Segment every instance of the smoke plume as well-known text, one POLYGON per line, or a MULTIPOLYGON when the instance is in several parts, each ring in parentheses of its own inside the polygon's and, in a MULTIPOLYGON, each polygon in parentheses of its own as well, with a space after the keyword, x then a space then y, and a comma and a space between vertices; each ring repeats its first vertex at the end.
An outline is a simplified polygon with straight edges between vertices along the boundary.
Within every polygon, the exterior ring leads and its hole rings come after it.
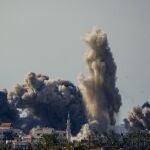
POLYGON ((0 123, 3 122, 14 122, 14 120, 15 120, 19 117, 18 114, 17 110, 14 108, 10 106, 7 100, 7 91, 3 92, 4 91, 0 91, 0 123))
POLYGON ((132 111, 130 113, 129 111, 128 119, 124 119, 126 120, 126 124, 128 124, 128 129, 130 126, 130 129, 135 129, 146 130, 144 129, 150 130, 150 103, 148 102, 147 102, 142 105, 144 106, 140 106, 134 107, 132 111))
POLYGON ((22 129, 27 132, 34 127, 39 126, 45 126, 52 127, 56 129, 65 129, 66 125, 67 113, 69 112, 71 117, 72 129, 73 134, 76 134, 81 128, 81 132, 79 133, 77 137, 81 137, 85 133, 85 137, 92 131, 96 129, 100 131, 106 131, 109 125, 115 125, 115 114, 118 113, 119 109, 121 105, 121 97, 118 88, 116 88, 116 66, 108 45, 107 38, 105 33, 99 29, 93 29, 91 32, 87 33, 84 39, 88 45, 88 49, 85 55, 86 62, 89 70, 89 76, 82 76, 79 81, 79 88, 78 88, 68 81, 62 80, 52 80, 47 76, 30 72, 25 78, 23 84, 19 84, 15 85, 11 91, 7 95, 4 106, 9 109, 2 111, 1 109, 0 112, 6 113, 6 118, 11 121, 14 120, 14 126, 22 129))
POLYGON ((14 125, 17 127, 22 129, 27 132, 34 127, 39 126, 45 126, 52 127, 56 129, 63 129, 63 131, 66 127, 66 125, 67 113, 69 112, 71 117, 71 121, 73 125, 72 128, 73 133, 77 133, 81 127, 86 121, 86 118, 84 110, 84 105, 82 99, 82 97, 78 88, 74 86, 71 82, 62 80, 50 80, 47 76, 39 74, 38 75, 34 73, 30 72, 32 73, 27 74, 23 84, 18 84, 13 87, 12 91, 8 93, 8 100, 10 104, 18 110, 20 114, 20 118, 16 121, 14 125))
POLYGON ((88 47, 87 51, 85 55, 86 64, 87 64, 89 72, 89 76, 82 76, 79 80, 79 87, 83 96, 84 101, 88 115, 89 122, 92 121, 96 120, 96 125, 97 123, 99 127, 99 131, 105 131, 109 125, 114 125, 115 123, 115 114, 119 112, 119 109, 121 105, 121 96, 120 96, 118 88, 116 88, 116 65, 112 56, 112 54, 108 45, 107 36, 102 30, 97 28, 93 28, 93 30, 85 35, 84 40, 87 43, 88 47))

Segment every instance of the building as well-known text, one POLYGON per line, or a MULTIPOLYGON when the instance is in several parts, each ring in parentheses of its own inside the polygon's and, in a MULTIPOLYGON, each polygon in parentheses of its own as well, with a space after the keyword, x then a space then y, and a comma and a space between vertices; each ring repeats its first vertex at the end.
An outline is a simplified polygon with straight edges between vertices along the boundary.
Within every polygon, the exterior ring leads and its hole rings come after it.
POLYGON ((71 135, 72 137, 71 132, 71 127, 70 116, 68 112, 68 116, 66 126, 66 131, 64 130, 56 130, 53 128, 46 127, 42 128, 41 127, 33 128, 30 133, 31 133, 31 134, 33 138, 38 140, 39 139, 45 134, 49 134, 54 135, 56 139, 57 139, 59 143, 64 143, 71 142, 71 135))
POLYGON ((55 130, 54 133, 55 138, 56 138, 59 143, 64 144, 68 142, 66 135, 66 131, 59 130, 55 130))
POLYGON ((1 131, 8 130, 12 129, 12 124, 10 123, 1 123, 0 126, 0 131, 3 130, 1 131))
POLYGON ((42 128, 38 127, 37 128, 33 128, 31 131, 31 135, 34 137, 32 138, 39 139, 45 134, 54 134, 54 128, 50 128, 46 127, 42 128))
POLYGON ((32 135, 25 135, 21 137, 21 141, 22 141, 26 142, 31 143, 33 139, 32 135))
POLYGON ((43 135, 47 134, 54 135, 56 139, 57 139, 59 143, 67 143, 66 132, 66 131, 59 130, 55 130, 52 128, 44 127, 46 128, 33 128, 31 131, 31 136, 36 140, 40 139, 43 135))
POLYGON ((20 137, 24 135, 23 131, 21 129, 17 129, 13 128, 11 123, 1 123, 0 126, 0 140, 10 140, 14 138, 15 137, 20 137))
POLYGON ((71 142, 71 136, 72 138, 71 131, 71 127, 70 114, 68 112, 68 115, 66 127, 66 137, 68 142, 71 142))
POLYGON ((22 135, 24 136, 14 138, 11 142, 12 142, 13 148, 13 149, 18 150, 29 150, 31 146, 32 139, 33 139, 31 135, 22 135))
POLYGON ((10 123, 1 123, 0 126, 0 140, 8 140, 6 139, 10 140, 12 137, 12 124, 10 123))
POLYGON ((30 143, 25 141, 13 141, 13 148, 16 150, 29 150, 30 148, 30 143))

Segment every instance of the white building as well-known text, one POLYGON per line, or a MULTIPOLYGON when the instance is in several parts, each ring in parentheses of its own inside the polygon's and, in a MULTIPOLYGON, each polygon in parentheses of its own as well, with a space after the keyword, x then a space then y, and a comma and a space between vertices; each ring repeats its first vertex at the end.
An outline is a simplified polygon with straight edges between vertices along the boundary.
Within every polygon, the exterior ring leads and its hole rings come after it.
POLYGON ((45 134, 54 134, 54 128, 50 128, 46 127, 42 128, 36 127, 38 128, 33 128, 31 131, 31 135, 36 139, 42 138, 41 137, 45 134))
POLYGON ((54 135, 59 142, 60 143, 64 143, 71 142, 71 135, 72 137, 71 132, 71 126, 70 117, 68 113, 68 116, 66 126, 66 131, 64 130, 56 130, 53 128, 46 127, 42 128, 40 127, 34 128, 30 131, 32 132, 30 132, 34 139, 39 139, 45 134, 49 134, 54 135))
POLYGON ((13 141, 13 149, 20 150, 29 150, 30 148, 30 143, 25 141, 13 141))
POLYGON ((67 142, 66 131, 58 130, 54 130, 54 128, 50 128, 46 127, 44 128, 34 128, 30 131, 32 132, 30 132, 33 137, 33 138, 38 140, 39 139, 44 135, 47 134, 54 135, 59 142, 60 143, 66 143, 67 142))

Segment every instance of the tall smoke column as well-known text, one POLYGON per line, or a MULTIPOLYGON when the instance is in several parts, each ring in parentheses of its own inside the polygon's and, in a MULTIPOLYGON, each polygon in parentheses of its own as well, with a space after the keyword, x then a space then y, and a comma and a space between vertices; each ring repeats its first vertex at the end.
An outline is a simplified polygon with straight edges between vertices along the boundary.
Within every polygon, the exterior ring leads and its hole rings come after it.
POLYGON ((120 96, 118 88, 116 88, 116 66, 108 45, 107 36, 102 30, 97 28, 93 28, 92 31, 86 34, 84 40, 88 45, 88 49, 85 55, 86 62, 88 66, 89 72, 89 76, 85 77, 86 76, 82 76, 79 80, 79 87, 83 96, 86 107, 88 114, 89 121, 97 120, 100 128, 102 132, 103 131, 106 130, 107 126, 110 125, 114 125, 115 123, 115 113, 118 113, 119 109, 121 105, 121 96, 120 96))

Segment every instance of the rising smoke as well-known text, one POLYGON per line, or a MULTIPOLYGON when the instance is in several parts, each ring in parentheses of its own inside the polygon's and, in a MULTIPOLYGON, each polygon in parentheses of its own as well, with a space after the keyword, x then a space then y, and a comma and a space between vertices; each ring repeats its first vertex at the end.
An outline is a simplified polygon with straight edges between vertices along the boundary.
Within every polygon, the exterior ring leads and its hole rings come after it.
MULTIPOLYGON (((95 120, 96 126, 99 126, 98 130, 101 131, 106 131, 108 126, 110 125, 114 125, 115 123, 115 114, 119 112, 119 109, 121 105, 121 96, 120 96, 118 88, 116 88, 116 65, 112 56, 112 54, 108 45, 107 36, 103 31, 97 28, 93 28, 93 30, 85 35, 84 41, 88 44, 88 49, 85 55, 86 63, 88 67, 89 71, 89 76, 82 76, 79 80, 79 87, 83 96, 84 101, 88 115, 87 114, 89 121, 89 127, 90 125, 91 127, 90 122, 95 120)), ((92 125, 94 125, 93 122, 92 125)))
POLYGON ((140 106, 134 107, 132 111, 130 113, 129 111, 128 119, 124 119, 125 123, 125 124, 127 128, 133 130, 131 129, 146 130, 144 129, 150 130, 150 103, 148 102, 147 102, 142 105, 144 106, 140 106))
POLYGON ((34 127, 39 126, 47 126, 52 127, 56 129, 65 129, 66 125, 67 113, 70 112, 72 126, 72 130, 74 134, 78 132, 81 127, 81 132, 76 136, 82 138, 83 134, 88 135, 92 131, 98 130, 101 131, 106 131, 109 125, 115 125, 115 114, 119 112, 119 109, 121 105, 121 97, 118 88, 116 88, 116 66, 108 45, 107 38, 105 33, 99 29, 93 29, 91 32, 87 33, 84 39, 88 45, 88 49, 85 56, 86 62, 88 66, 89 70, 89 76, 82 76, 79 81, 79 88, 78 88, 68 81, 62 80, 52 80, 47 76, 39 74, 31 73, 27 74, 23 84, 19 84, 15 85, 11 91, 7 95, 8 101, 7 103, 9 107, 13 108, 16 116, 14 120, 14 126, 22 129, 27 132, 34 127))
POLYGON ((15 120, 19 117, 18 114, 17 110, 13 107, 10 106, 7 100, 7 91, 3 92, 5 91, 0 91, 0 123, 3 122, 14 122, 14 120, 15 120))
POLYGON ((67 113, 69 112, 71 117, 71 121, 73 125, 72 128, 73 133, 77 133, 81 127, 84 122, 85 124, 86 120, 86 119, 82 97, 78 88, 74 86, 71 82, 62 80, 50 80, 47 76, 39 74, 38 75, 34 73, 30 72, 32 73, 27 74, 23 84, 17 84, 17 85, 13 87, 12 91, 8 93, 8 99, 10 104, 16 108, 20 113, 20 118, 15 122, 15 126, 20 128, 27 132, 34 127, 39 126, 47 126, 52 127, 56 129, 63 129, 63 131, 66 127, 66 125, 67 113))

